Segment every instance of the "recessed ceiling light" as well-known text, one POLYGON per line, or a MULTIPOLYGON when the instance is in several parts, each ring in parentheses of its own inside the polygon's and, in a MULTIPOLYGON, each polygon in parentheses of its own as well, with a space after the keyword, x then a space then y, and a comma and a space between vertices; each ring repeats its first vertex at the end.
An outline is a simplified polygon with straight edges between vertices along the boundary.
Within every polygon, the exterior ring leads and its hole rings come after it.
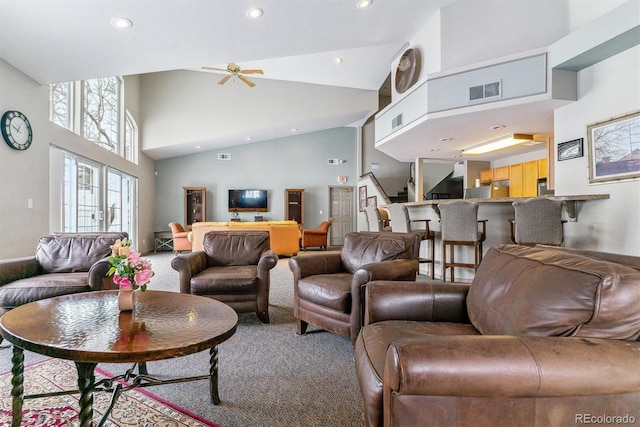
POLYGON ((118 18, 113 18, 111 21, 111 25, 116 28, 123 29, 131 28, 133 26, 133 22, 129 19, 124 17, 116 17, 118 18))
POLYGON ((490 127, 490 130, 497 130, 505 128, 505 125, 500 124, 498 125, 494 125, 490 127))
POLYGON ((359 0, 356 5, 357 8, 361 9, 369 7, 372 4, 373 0, 359 0))
POLYGON ((245 139, 248 141, 253 139, 253 137, 249 136, 248 135, 245 139))
POLYGON ((344 60, 340 57, 336 57, 334 60, 335 63, 337 64, 341 64, 343 61, 344 60))
POLYGON ((291 132, 296 132, 299 130, 297 128, 293 128, 292 127, 291 132))
POLYGON ((246 13, 247 18, 252 19, 256 19, 260 18, 263 14, 263 10, 259 8, 255 7, 247 10, 246 13))
POLYGON ((448 137, 442 137, 444 138, 440 138, 439 141, 442 142, 448 142, 452 140, 452 138, 448 137))
POLYGON ((201 149, 201 147, 202 146, 198 145, 194 147, 197 149, 201 149))

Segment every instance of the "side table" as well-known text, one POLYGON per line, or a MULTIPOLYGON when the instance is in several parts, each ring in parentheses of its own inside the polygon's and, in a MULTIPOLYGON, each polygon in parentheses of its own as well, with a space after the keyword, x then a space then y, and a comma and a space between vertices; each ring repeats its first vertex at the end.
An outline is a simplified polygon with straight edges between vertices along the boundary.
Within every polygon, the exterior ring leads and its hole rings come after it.
POLYGON ((159 250, 166 250, 173 251, 173 236, 171 231, 159 231, 154 233, 154 252, 157 252, 159 250))

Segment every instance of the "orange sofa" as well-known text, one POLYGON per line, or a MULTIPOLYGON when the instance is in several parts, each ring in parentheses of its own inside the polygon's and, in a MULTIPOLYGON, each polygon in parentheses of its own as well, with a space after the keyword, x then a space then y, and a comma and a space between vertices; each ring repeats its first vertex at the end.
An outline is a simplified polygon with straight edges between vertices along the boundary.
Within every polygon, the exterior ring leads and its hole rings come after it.
POLYGON ((295 221, 274 221, 252 222, 232 222, 200 222, 192 224, 192 230, 189 234, 189 240, 192 242, 192 251, 199 251, 203 250, 203 243, 204 235, 209 231, 234 230, 256 230, 269 231, 270 237, 270 249, 280 255, 295 255, 299 252, 300 236, 299 224, 295 221))

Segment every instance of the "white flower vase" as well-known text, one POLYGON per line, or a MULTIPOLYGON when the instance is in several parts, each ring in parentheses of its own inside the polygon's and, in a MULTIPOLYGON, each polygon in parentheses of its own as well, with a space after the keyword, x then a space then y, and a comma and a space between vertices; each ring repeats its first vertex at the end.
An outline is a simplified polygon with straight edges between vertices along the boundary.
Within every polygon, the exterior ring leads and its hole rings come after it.
POLYGON ((133 310, 134 306, 134 291, 131 289, 120 289, 118 295, 118 307, 120 311, 129 311, 133 310))

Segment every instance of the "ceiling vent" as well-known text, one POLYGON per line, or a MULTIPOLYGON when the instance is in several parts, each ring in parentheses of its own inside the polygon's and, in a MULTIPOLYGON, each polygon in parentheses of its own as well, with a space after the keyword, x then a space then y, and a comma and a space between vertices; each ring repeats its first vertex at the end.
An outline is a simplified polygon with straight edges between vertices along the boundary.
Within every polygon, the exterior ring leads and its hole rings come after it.
POLYGON ((494 98, 498 98, 502 96, 501 89, 501 81, 497 81, 485 84, 469 87, 469 101, 472 102, 494 98))
POLYGON ((232 158, 231 154, 229 153, 218 153, 217 156, 218 160, 231 160, 232 158))

